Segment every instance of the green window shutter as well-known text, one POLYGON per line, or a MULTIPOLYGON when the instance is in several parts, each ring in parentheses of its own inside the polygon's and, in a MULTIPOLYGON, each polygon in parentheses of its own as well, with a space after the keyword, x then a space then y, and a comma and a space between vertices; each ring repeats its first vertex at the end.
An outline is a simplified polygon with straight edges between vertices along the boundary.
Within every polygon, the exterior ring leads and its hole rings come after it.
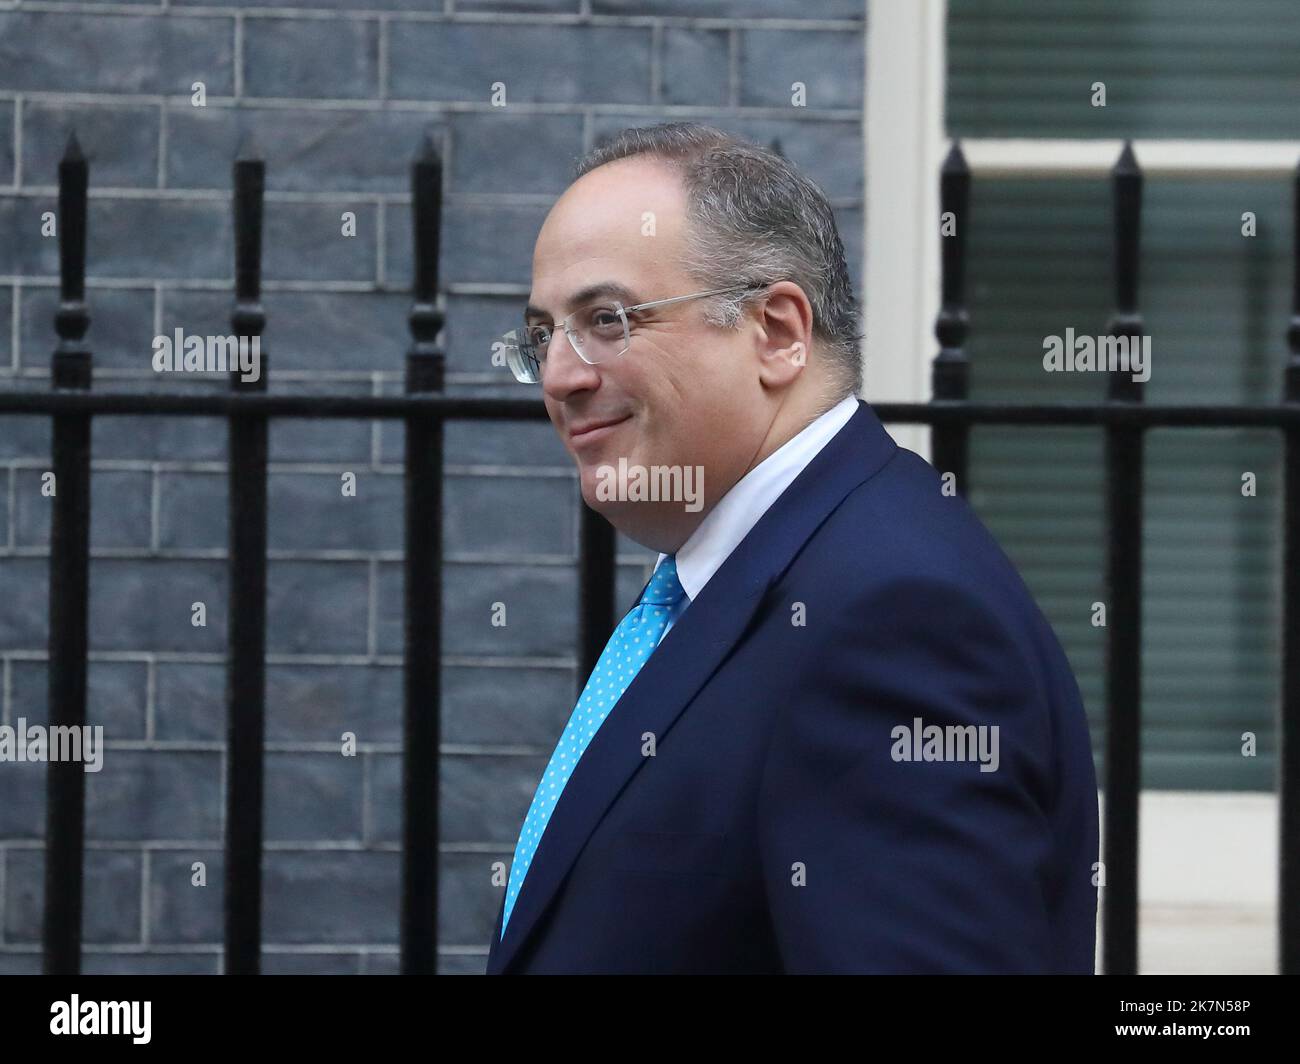
MULTIPOLYGON (((1147 434, 1144 508, 1143 785, 1152 788, 1262 790, 1272 788, 1280 661, 1280 435, 1260 430, 1163 429, 1147 434), (1242 757, 1241 734, 1257 735, 1259 756, 1242 757), (1242 496, 1242 473, 1257 476, 1257 496, 1242 496)), ((1271 402, 1280 396, 1290 282, 1290 182, 1148 180, 1145 189, 1140 303, 1152 344, 1148 402, 1271 402), (1241 236, 1242 211, 1257 213, 1258 236, 1241 236)), ((1113 304, 1110 191, 1107 180, 986 179, 973 180, 968 252, 972 399, 1026 401, 1099 399, 1106 394, 1104 373, 1047 373, 1042 364, 1045 336, 1103 333, 1113 304)), ((1104 446, 1101 430, 980 427, 972 431, 969 498, 1021 571, 1066 646, 1088 708, 1099 765, 1104 742, 1104 630, 1092 626, 1092 603, 1105 600, 1104 446)))
POLYGON ((1300 131, 1300 4, 1293 0, 1054 0, 1031 3, 1020 0, 948 0, 947 124, 953 136, 1026 137, 1295 138, 1300 131), (1106 107, 1091 105, 1093 83, 1106 86, 1106 107))
MULTIPOLYGON (((1267 139, 1300 137, 1300 4, 1288 0, 1059 0, 1039 5, 1010 0, 948 0, 946 122, 954 137, 1267 139), (1092 106, 1093 83, 1106 84, 1106 107, 1092 106)), ((1280 436, 1264 431, 1171 429, 1148 432, 1144 470, 1143 785, 1158 788, 1270 790, 1274 779, 1280 657, 1280 436), (1258 757, 1242 757, 1242 732, 1258 737, 1258 757), (1256 497, 1242 496, 1242 474, 1257 479, 1256 497)), ((1147 179, 1143 200, 1140 306, 1153 347, 1148 402, 1264 403, 1280 396, 1291 270, 1290 180, 1200 180, 1147 179), (1244 211, 1257 216, 1257 236, 1241 235, 1244 211)), ((1008 400, 1099 399, 1106 393, 1103 373, 1046 373, 1041 363, 1045 336, 1103 333, 1113 305, 1110 187, 1106 180, 984 179, 975 174, 969 223, 968 272, 972 398, 1008 400)), ((1066 646, 1088 707, 1100 769, 1105 736, 1104 631, 1091 626, 1092 602, 1105 600, 1104 444, 1100 430, 984 427, 972 431, 969 497, 1017 564, 1066 646)))

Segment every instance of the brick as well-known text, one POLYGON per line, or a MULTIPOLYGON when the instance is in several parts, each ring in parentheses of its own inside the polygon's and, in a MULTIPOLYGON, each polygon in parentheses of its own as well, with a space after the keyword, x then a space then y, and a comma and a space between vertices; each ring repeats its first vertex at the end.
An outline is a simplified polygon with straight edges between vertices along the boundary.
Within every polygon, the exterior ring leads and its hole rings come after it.
POLYGON ((157 94, 191 93, 192 82, 203 81, 209 96, 233 94, 233 19, 189 17, 171 12, 166 17, 50 11, 46 12, 0 12, 0 90, 64 92, 157 94))
POLYGON ((104 753, 102 771, 86 774, 86 835, 91 840, 118 841, 156 839, 216 839, 221 834, 221 757, 217 752, 164 750, 124 750, 109 748, 104 753))
POLYGON ((323 953, 315 951, 302 953, 262 950, 260 960, 261 973, 267 975, 361 975, 361 955, 354 953, 323 953))
MULTIPOLYGON (((438 975, 486 975, 487 956, 486 951, 480 955, 453 954, 439 957, 438 968, 438 975)), ((484 937, 490 939, 491 932, 495 924, 495 907, 488 927, 488 932, 484 937)))
POLYGON ((21 952, 0 948, 0 975, 42 975, 42 954, 36 949, 32 948, 27 952, 21 952))
POLYGON ((266 735, 269 741, 341 742, 344 731, 354 732, 359 743, 400 742, 402 737, 402 677, 400 669, 389 666, 367 665, 284 665, 268 667, 266 735))
POLYGON ((205 560, 154 559, 145 560, 98 558, 90 569, 89 643, 93 650, 144 649, 199 652, 221 652, 225 648, 227 588, 225 567, 221 562, 205 560), (206 604, 206 627, 193 627, 191 605, 197 601, 206 604))
POLYGON ((0 101, 0 186, 16 184, 16 157, 14 148, 15 118, 16 104, 12 101, 0 101))
POLYGON ((265 755, 265 837, 268 842, 296 842, 360 840, 363 834, 363 755, 345 756, 340 752, 270 752, 265 755))
POLYGON ((320 20, 260 18, 244 19, 243 73, 245 94, 256 97, 295 97, 319 99, 364 98, 377 96, 379 91, 378 46, 379 25, 377 20, 337 19, 320 20), (286 62, 286 56, 311 56, 311 62, 286 62))
MULTIPOLYGON (((522 322, 525 296, 486 296, 456 295, 447 298, 447 317, 442 336, 449 371, 454 372, 497 375, 504 385, 516 383, 508 368, 501 364, 494 365, 494 357, 501 363, 499 343, 502 334, 522 322)), ((540 389, 531 390, 517 385, 517 394, 524 396, 534 394, 540 400, 540 389)))
POLYGON ((159 508, 159 543, 163 549, 225 549, 228 544, 228 477, 222 473, 180 472, 163 471, 158 474, 159 508))
POLYGON ((837 19, 865 21, 865 3, 861 0, 820 0, 815 4, 796 5, 787 0, 592 0, 592 13, 597 14, 648 16, 656 15, 701 18, 734 18, 748 21, 759 18, 801 19, 837 19))
MULTIPOLYGON (((816 182, 830 199, 860 201, 864 193, 862 124, 860 119, 846 120, 805 117, 793 108, 790 119, 756 118, 726 114, 705 115, 696 120, 769 147, 775 139, 779 143, 782 153, 796 165, 802 174, 816 182)), ((602 112, 592 117, 593 138, 597 142, 626 127, 652 126, 661 120, 657 117, 602 112)), ((530 263, 532 247, 528 251, 530 263)))
POLYGON ((508 555, 516 553, 571 554, 576 550, 577 534, 574 483, 566 479, 525 477, 447 477, 445 489, 445 550, 454 553, 477 552, 508 555))
POLYGON ((75 130, 78 142, 89 163, 90 188, 121 187, 153 187, 157 186, 160 131, 159 108, 153 105, 97 104, 68 104, 57 101, 29 100, 23 106, 23 183, 27 186, 57 186, 58 166, 66 148, 70 131, 75 130))
MULTIPOLYGON (((86 295, 91 322, 85 340, 92 353, 94 369, 132 370, 153 377, 154 293, 151 287, 137 289, 89 288, 86 295)), ((48 371, 58 338, 54 325, 54 317, 59 305, 58 289, 53 287, 23 287, 20 301, 20 343, 19 362, 24 368, 48 371)))
MULTIPOLYGON (((229 452, 228 422, 220 418, 148 415, 150 416, 98 418, 92 422, 92 446, 94 459, 131 459, 157 461, 225 461, 229 452)), ((132 392, 154 390, 195 391, 224 391, 229 387, 222 382, 199 382, 174 373, 171 381, 160 385, 149 379, 142 381, 114 380, 112 386, 113 391, 132 392)))
POLYGON ((507 110, 511 103, 593 103, 650 104, 650 64, 651 32, 648 27, 591 26, 521 23, 408 23, 391 35, 389 95, 393 98, 491 103, 494 82, 505 84, 507 110))
POLYGON ((355 496, 344 496, 342 475, 337 473, 277 473, 270 477, 268 535, 271 548, 277 550, 400 550, 403 542, 403 481, 402 477, 358 467, 350 471, 355 474, 355 496))
MULTIPOLYGON (((513 852, 514 844, 550 755, 549 749, 544 755, 443 755, 440 761, 440 839, 444 842, 495 842, 513 852)), ((395 754, 371 755, 370 781, 372 818, 370 843, 401 841, 401 757, 395 754)), ((510 742, 510 736, 502 736, 498 741, 510 742)))
MULTIPOLYGON (((408 293, 368 292, 305 292, 275 291, 264 294, 263 304, 267 317, 262 346, 272 357, 272 381, 281 371, 387 371, 397 373, 404 371, 405 353, 411 342, 407 321, 412 299, 408 293)), ((196 301, 197 294, 176 292, 166 295, 165 310, 175 304, 178 311, 196 301)), ((409 228, 409 211, 389 209, 386 225, 409 228)), ((229 296, 223 301, 228 315, 229 296)), ((346 423, 334 421, 336 429, 346 423)))
POLYGON ((226 737, 225 664, 161 662, 156 665, 155 696, 155 735, 158 740, 224 741, 226 737))
POLYGON ((535 13, 576 14, 579 10, 580 0, 456 0, 456 13, 475 12, 510 12, 535 13))
MULTIPOLYGON (((372 431, 369 421, 331 418, 325 419, 286 418, 271 421, 269 433, 269 461, 274 462, 343 462, 357 471, 370 464, 372 431)), ((272 365, 271 391, 275 393, 369 395, 371 390, 370 382, 346 381, 276 381, 272 365)))
MULTIPOLYGON (((209 8, 235 7, 248 11, 270 8, 281 9, 309 9, 313 11, 341 10, 350 11, 359 10, 356 0, 171 0, 171 7, 178 9, 193 6, 209 8)), ((382 9, 394 11, 411 10, 425 12, 429 9, 429 0, 382 0, 382 9)))
MULTIPOLYGON (((88 277, 204 279, 224 279, 232 275, 233 244, 228 203, 167 200, 94 198, 89 201, 87 252, 88 277)), ((24 272, 57 276, 56 242, 46 239, 39 247, 39 268, 24 272)), ((273 220, 282 212, 270 212, 268 230, 275 229, 273 220)), ((40 201, 43 209, 52 209, 52 202, 40 201)))
POLYGON ((12 335, 13 318, 21 301, 19 290, 11 288, 9 289, 0 289, 0 379, 4 379, 4 375, 10 372, 17 361, 17 355, 11 339, 12 335))
POLYGON ((439 896, 439 945, 445 947, 485 947, 482 955, 444 954, 438 958, 439 972, 481 974, 486 969, 486 954, 505 887, 492 884, 492 863, 500 861, 507 871, 514 849, 514 838, 499 851, 484 853, 444 853, 440 855, 439 896))
POLYGON ((457 666, 443 669, 442 738, 445 743, 469 744, 473 743, 534 745, 540 747, 551 747, 567 722, 575 701, 574 668, 477 667, 457 666))
MULTIPOLYGON (((443 651, 447 654, 475 654, 509 656, 532 655, 570 656, 574 651, 576 636, 577 587, 575 571, 570 567, 444 564, 443 651), (506 603, 506 626, 491 626, 493 602, 506 603)), ((379 565, 379 647, 381 653, 402 653, 402 572, 397 562, 379 565)))
MULTIPOLYGON (((7 762, 0 762, 0 838, 8 840, 44 840, 46 826, 46 765, 42 762, 7 762)), ((15 712, 10 724, 15 727, 21 712, 15 712)))
POLYGON ((338 943, 393 943, 397 942, 400 895, 400 855, 395 852, 293 852, 271 851, 264 858, 263 944, 338 943))
MULTIPOLYGON (((251 136, 266 164, 267 191, 343 191, 363 193, 409 193, 411 165, 427 132, 438 145, 442 136, 442 120, 422 113, 394 111, 366 112, 353 109, 257 108, 199 108, 173 103, 167 112, 168 132, 165 182, 169 187, 228 190, 231 186, 231 168, 243 137, 251 136)), ((256 26, 265 20, 249 19, 244 26, 256 26)), ((318 23, 297 21, 294 27, 314 26, 318 23)), ((325 22, 319 24, 333 29, 341 23, 325 22)))
POLYGON ((449 188, 450 192, 540 194, 558 195, 568 186, 573 160, 582 153, 582 118, 576 115, 530 115, 510 113, 508 109, 495 109, 487 113, 478 112, 457 114, 452 117, 452 144, 449 188))
POLYGON ((48 641, 48 561, 41 558, 8 557, 0 567, 0 646, 7 649, 46 650, 48 641))
POLYGON ((672 105, 707 106, 726 106, 730 101, 730 33, 722 30, 705 30, 669 25, 664 28, 660 72, 660 103, 672 105))
POLYGON ((222 851, 198 846, 186 849, 154 851, 150 857, 147 888, 149 892, 149 942, 170 945, 201 944, 222 944, 223 937, 224 860, 222 851), (200 861, 204 867, 204 885, 195 885, 193 865, 200 861))
POLYGON ((341 198, 334 203, 275 203, 266 211, 264 243, 265 252, 264 278, 269 281, 291 280, 302 281, 367 281, 375 279, 377 236, 376 211, 373 204, 358 199, 341 198), (356 217, 355 236, 343 236, 343 212, 352 212, 356 217))
POLYGON ((267 644, 269 653, 365 653, 367 648, 369 589, 368 565, 363 562, 302 562, 274 559, 268 566, 267 622, 267 644))
POLYGON ((865 54, 863 35, 855 33, 750 29, 740 33, 740 106, 792 107, 792 83, 799 82, 805 85, 805 105, 809 108, 862 108, 865 54))
MULTIPOLYGON (((505 204, 474 204, 452 201, 444 204, 440 275, 446 284, 477 282, 530 284, 533 247, 548 208, 505 204)), ((385 255, 385 275, 390 284, 408 284, 413 274, 412 243, 408 226, 390 225, 386 231, 385 255)), ((503 380, 514 380, 505 372, 503 380)))
MULTIPOLYGON (((150 542, 151 514, 151 473, 98 470, 91 469, 91 549, 111 547, 148 547, 150 542)), ((16 544, 23 547, 48 546, 54 498, 41 494, 43 471, 34 469, 17 470, 15 494, 16 544)))
MULTIPOLYGON (((87 670, 87 724, 104 726, 105 741, 144 739, 145 735, 148 668, 144 662, 90 661, 87 670)), ((31 725, 48 724, 48 664, 41 661, 14 661, 11 665, 12 723, 21 715, 31 725)))
POLYGON ((87 950, 83 954, 83 972, 87 975, 215 975, 220 973, 221 956, 215 952, 195 953, 182 953, 124 952, 106 953, 87 950))
MULTIPOLYGON (((452 420, 447 422, 444 435, 447 465, 517 467, 521 469, 560 470, 571 474, 573 463, 549 420, 543 419, 530 421, 515 420, 481 421, 452 420)), ((386 424, 381 430, 381 461, 399 463, 404 460, 404 430, 398 424, 386 424)), ((527 386, 516 384, 509 387, 515 398, 528 396, 527 386)), ((384 394, 400 394, 401 386, 394 384, 384 388, 384 394)), ((465 394, 476 390, 457 387, 449 390, 449 394, 465 394)), ((569 475, 568 481, 576 499, 576 476, 569 475)))
MULTIPOLYGON (((88 944, 128 943, 140 941, 141 859, 137 852, 91 848, 85 851, 83 886, 83 941, 88 944)), ((8 944, 40 942, 44 909, 44 876, 45 854, 42 849, 9 849, 6 854, 4 911, 5 939, 8 944)))

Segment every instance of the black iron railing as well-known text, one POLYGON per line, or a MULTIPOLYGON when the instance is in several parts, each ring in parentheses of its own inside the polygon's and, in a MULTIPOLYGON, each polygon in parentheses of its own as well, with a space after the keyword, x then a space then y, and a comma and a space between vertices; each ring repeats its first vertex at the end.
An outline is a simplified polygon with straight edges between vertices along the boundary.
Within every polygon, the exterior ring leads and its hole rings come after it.
MULTIPOLYGON (((537 399, 464 398, 443 396, 445 359, 436 342, 444 317, 436 305, 442 166, 427 138, 412 168, 415 279, 404 396, 268 395, 266 352, 257 381, 233 380, 229 394, 94 393, 86 334, 85 256, 88 168, 73 135, 59 167, 60 302, 51 392, 0 391, 0 414, 45 414, 53 419, 52 460, 57 485, 50 545, 49 725, 85 724, 91 417, 134 415, 226 417, 229 425, 229 586, 225 875, 225 972, 254 973, 260 969, 268 421, 272 418, 396 419, 405 422, 405 603, 401 952, 403 973, 432 973, 436 964, 443 428, 446 420, 543 420, 547 413, 537 399)), ((941 209, 958 219, 954 235, 942 241, 942 296, 931 402, 876 404, 882 420, 930 425, 933 464, 966 492, 969 432, 973 425, 1098 426, 1105 432, 1108 518, 1107 735, 1105 759, 1103 970, 1117 975, 1137 972, 1138 801, 1140 785, 1142 450, 1146 430, 1158 427, 1274 428, 1282 433, 1285 467, 1282 665, 1278 770, 1280 810, 1279 969, 1300 973, 1300 267, 1295 278, 1282 402, 1268 405, 1143 405, 1141 384, 1112 372, 1107 399, 1096 403, 995 403, 970 401, 963 272, 971 177, 959 145, 954 144, 941 172, 941 209)), ((46 973, 77 973, 80 966, 85 773, 76 763, 51 761, 48 770, 44 944, 46 973)), ((592 670, 616 619, 614 532, 608 523, 584 506, 580 525, 579 682, 592 670)), ((242 155, 234 162, 235 286, 232 329, 239 338, 260 337, 265 318, 260 300, 263 161, 242 155)), ((1114 169, 1116 312, 1107 328, 1112 337, 1139 337, 1143 327, 1137 301, 1142 174, 1128 144, 1114 169)), ((1300 263, 1300 173, 1296 174, 1296 257, 1300 263)))

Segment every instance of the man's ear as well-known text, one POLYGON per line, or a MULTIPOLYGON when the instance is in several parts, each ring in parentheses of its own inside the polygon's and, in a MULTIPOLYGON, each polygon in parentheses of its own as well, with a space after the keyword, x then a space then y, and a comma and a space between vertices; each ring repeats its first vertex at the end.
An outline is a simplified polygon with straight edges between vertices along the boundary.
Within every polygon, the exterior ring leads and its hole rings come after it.
POLYGON ((783 388, 792 385, 806 368, 807 358, 807 347, 800 341, 795 341, 788 347, 767 349, 760 356, 760 380, 764 386, 772 388, 783 388))

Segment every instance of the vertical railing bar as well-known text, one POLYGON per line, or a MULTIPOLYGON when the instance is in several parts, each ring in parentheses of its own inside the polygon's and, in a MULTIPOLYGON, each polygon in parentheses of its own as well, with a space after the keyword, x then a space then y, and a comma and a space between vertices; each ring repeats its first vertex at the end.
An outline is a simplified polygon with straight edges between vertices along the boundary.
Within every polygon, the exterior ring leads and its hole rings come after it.
MULTIPOLYGON (((936 320, 935 333, 941 347, 932 364, 932 398, 940 400, 966 400, 969 394, 969 359, 964 344, 968 328, 968 314, 965 304, 965 256, 971 174, 959 142, 955 140, 942 166, 940 180, 941 307, 936 320)), ((965 421, 931 426, 931 462, 941 474, 954 474, 958 494, 967 495, 968 458, 970 427, 965 421)))
MULTIPOLYGON (((1281 691, 1278 726, 1279 862, 1279 930, 1278 965, 1280 974, 1300 974, 1300 430, 1284 429, 1283 573, 1281 691)), ((1292 312, 1287 335, 1289 354, 1284 373, 1283 402, 1300 405, 1300 165, 1293 178, 1293 279, 1292 312)))
MULTIPOLYGON (((405 421, 404 684, 402 875, 400 927, 401 968, 402 974, 437 974, 439 808, 441 721, 442 520, 444 425, 442 417, 411 416, 405 421)), ((445 356, 436 344, 445 317, 437 302, 442 183, 442 164, 431 138, 426 135, 412 169, 414 264, 413 304, 408 319, 413 341, 407 355, 405 385, 406 394, 442 392, 445 380, 445 356)))
MULTIPOLYGON (((1103 934, 1102 964, 1105 974, 1136 974, 1138 969, 1138 839, 1141 762, 1142 517, 1144 436, 1141 426, 1111 426, 1106 429, 1105 453, 1109 523, 1106 577, 1108 603, 1106 653, 1107 719, 1105 760, 1103 934)), ((1112 171, 1117 309, 1106 330, 1110 336, 1126 337, 1129 345, 1139 342, 1144 325, 1137 304, 1141 204, 1143 175, 1128 141, 1112 171)), ((1107 401, 1137 403, 1143 400, 1142 384, 1118 369, 1109 374, 1107 401)))
MULTIPOLYGON (((51 456, 54 477, 49 559, 48 722, 53 728, 82 728, 86 722, 86 680, 87 674, 91 416, 82 412, 53 415, 51 456)), ((80 975, 84 868, 85 774, 81 762, 51 758, 47 766, 46 844, 44 873, 43 968, 45 974, 80 975)), ((52 358, 52 386, 56 389, 89 390, 92 377, 92 355, 82 341, 90 321, 85 296, 88 166, 75 135, 70 133, 58 170, 58 228, 61 294, 54 322, 60 339, 52 358)))
MULTIPOLYGON (((228 617, 225 878, 225 974, 256 974, 260 971, 263 832, 267 546, 267 485, 268 423, 264 415, 244 411, 229 417, 229 613, 228 617)), ((260 300, 263 205, 265 166, 250 142, 244 144, 233 164, 233 198, 235 253, 235 296, 230 323, 240 345, 259 343, 266 318, 260 300)), ((252 363, 261 369, 254 379, 245 380, 234 367, 230 379, 232 391, 266 390, 268 367, 265 350, 252 363)))

